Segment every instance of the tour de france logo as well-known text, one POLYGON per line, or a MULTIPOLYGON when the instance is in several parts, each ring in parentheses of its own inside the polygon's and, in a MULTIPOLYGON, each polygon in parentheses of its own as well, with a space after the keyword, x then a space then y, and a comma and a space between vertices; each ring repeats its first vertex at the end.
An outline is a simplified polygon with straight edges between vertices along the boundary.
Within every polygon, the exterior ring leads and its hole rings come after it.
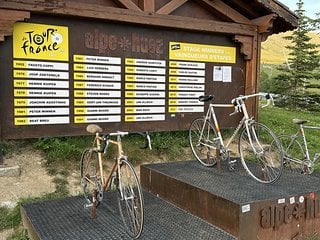
POLYGON ((14 27, 13 40, 13 52, 14 58, 36 59, 51 60, 63 60, 68 61, 68 28, 60 26, 38 24, 26 23, 16 23, 14 27))

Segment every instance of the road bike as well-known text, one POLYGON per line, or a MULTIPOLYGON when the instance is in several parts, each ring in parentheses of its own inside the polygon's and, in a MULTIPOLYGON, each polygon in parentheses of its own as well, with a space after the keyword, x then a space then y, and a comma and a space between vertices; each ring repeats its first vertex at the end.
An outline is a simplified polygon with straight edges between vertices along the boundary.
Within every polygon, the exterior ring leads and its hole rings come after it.
POLYGON ((239 132, 238 149, 240 154, 241 162, 243 166, 249 175, 259 182, 264 183, 272 183, 278 180, 282 174, 283 166, 283 155, 281 145, 275 134, 266 126, 254 120, 248 113, 245 101, 250 98, 265 96, 268 103, 261 107, 266 107, 272 103, 272 97, 268 94, 255 93, 255 94, 239 96, 233 99, 230 104, 217 104, 213 103, 214 96, 210 95, 199 97, 199 101, 206 102, 210 102, 206 115, 204 117, 195 119, 191 124, 189 130, 189 142, 193 153, 197 160, 203 165, 208 167, 213 166, 218 162, 220 165, 220 159, 224 160, 228 160, 229 170, 234 170, 234 165, 236 160, 230 158, 230 147, 231 143, 239 132), (234 108, 234 112, 229 115, 232 115, 241 112, 243 116, 226 145, 223 139, 215 112, 215 108, 234 108))
POLYGON ((299 129, 295 134, 291 135, 279 135, 278 137, 282 145, 284 154, 284 165, 285 169, 294 172, 305 174, 309 174, 313 173, 315 165, 320 157, 320 153, 315 153, 312 160, 310 157, 306 135, 304 129, 320 130, 320 127, 304 125, 308 120, 294 119, 291 121, 295 124, 299 125, 299 129))
MULTIPOLYGON (((80 167, 81 177, 81 184, 86 202, 85 207, 87 208, 92 207, 92 217, 96 218, 96 210, 103 198, 105 191, 117 191, 118 197, 118 204, 121 217, 124 225, 129 235, 133 238, 139 238, 142 232, 144 220, 143 199, 142 189, 133 166, 127 159, 123 151, 121 138, 129 133, 120 131, 113 133, 104 134, 102 129, 100 126, 93 124, 89 124, 86 129, 90 133, 95 134, 95 138, 91 147, 84 150, 81 159, 80 167), (107 175, 106 157, 105 156, 108 150, 109 143, 117 147, 117 155, 114 159, 113 164, 107 175), (112 140, 111 137, 116 137, 116 140, 112 140)), ((138 133, 145 137, 145 145, 143 148, 151 147, 151 142, 148 133, 138 133)))

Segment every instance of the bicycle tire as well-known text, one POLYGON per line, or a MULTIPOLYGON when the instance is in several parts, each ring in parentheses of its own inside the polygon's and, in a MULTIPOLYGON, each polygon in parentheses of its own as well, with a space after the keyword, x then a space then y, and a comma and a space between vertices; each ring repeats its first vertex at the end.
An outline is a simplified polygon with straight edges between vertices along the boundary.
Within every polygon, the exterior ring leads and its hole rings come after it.
POLYGON ((220 144, 217 133, 215 129, 212 125, 210 121, 206 120, 203 118, 199 118, 192 121, 189 128, 189 143, 193 154, 198 161, 203 165, 207 167, 215 166, 216 162, 216 151, 220 144), (204 125, 204 129, 203 134, 201 134, 204 125))
POLYGON ((249 175, 259 182, 264 183, 273 183, 279 179, 282 173, 283 169, 283 156, 281 144, 273 132, 266 126, 260 123, 252 121, 254 122, 249 123, 248 128, 243 129, 240 135, 239 142, 238 146, 242 164, 245 169, 249 175), (251 144, 250 141, 250 137, 251 135, 251 144), (249 130, 250 134, 247 134, 249 130))
POLYGON ((130 162, 123 158, 124 159, 120 159, 120 176, 121 177, 117 176, 118 188, 118 204, 121 217, 128 234, 133 238, 139 238, 142 232, 144 221, 144 204, 142 190, 141 186, 138 180, 138 178, 132 165, 130 162))
POLYGON ((306 157, 305 153, 302 146, 297 139, 297 136, 293 135, 279 135, 278 138, 281 144, 283 149, 284 159, 284 169, 291 172, 298 173, 304 173, 304 161, 306 157))
POLYGON ((87 205, 94 204, 95 202, 96 206, 94 207, 98 207, 102 199, 102 185, 99 172, 99 166, 98 155, 97 151, 96 151, 91 148, 88 148, 83 151, 81 158, 80 165, 80 169, 81 185, 84 195, 87 205), (94 192, 96 189, 96 194, 94 197, 94 192), (93 200, 95 197, 96 201, 93 200))

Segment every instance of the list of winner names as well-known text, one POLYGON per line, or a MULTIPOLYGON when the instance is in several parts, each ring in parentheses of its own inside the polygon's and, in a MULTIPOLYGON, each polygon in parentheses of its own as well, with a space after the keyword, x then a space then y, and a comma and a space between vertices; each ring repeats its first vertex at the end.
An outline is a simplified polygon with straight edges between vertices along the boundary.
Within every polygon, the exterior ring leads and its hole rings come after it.
POLYGON ((205 84, 205 63, 184 61, 169 61, 168 76, 166 78, 167 62, 163 60, 128 58, 123 59, 125 72, 122 72, 122 59, 118 57, 93 56, 76 54, 73 58, 73 76, 69 76, 69 62, 43 61, 14 59, 13 63, 14 107, 14 125, 58 124, 106 122, 114 122, 165 121, 166 111, 172 115, 181 112, 203 112, 203 103, 198 101, 198 97, 204 93, 205 84), (73 84, 73 100, 70 96, 70 84, 73 84), (122 76, 125 82, 125 88, 122 92, 121 82, 122 76), (73 120, 70 119, 70 111, 73 111, 73 120), (124 104, 123 109, 120 102, 124 97, 124 104), (70 101, 73 101, 73 109, 70 108, 70 101), (120 96, 123 91, 126 96, 120 96), (168 107, 166 110, 166 102, 168 107))

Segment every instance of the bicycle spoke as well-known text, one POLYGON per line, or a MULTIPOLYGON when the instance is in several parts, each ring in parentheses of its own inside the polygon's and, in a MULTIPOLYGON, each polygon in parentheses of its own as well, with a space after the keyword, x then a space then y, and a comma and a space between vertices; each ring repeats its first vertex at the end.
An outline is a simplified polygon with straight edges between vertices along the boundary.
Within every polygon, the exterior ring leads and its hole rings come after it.
POLYGON ((189 129, 189 142, 193 153, 196 158, 202 165, 210 167, 216 164, 216 150, 218 146, 217 141, 217 135, 215 130, 209 121, 205 121, 202 117, 201 119, 197 119, 192 122, 189 129))
POLYGON ((143 200, 142 195, 141 188, 136 175, 131 164, 126 160, 121 160, 119 183, 119 208, 122 219, 127 231, 130 236, 136 238, 140 236, 142 230, 143 224, 143 200))
POLYGON ((271 183, 276 181, 281 176, 283 165, 282 150, 279 142, 270 129, 263 125, 259 123, 254 122, 249 125, 248 129, 245 128, 240 135, 239 146, 239 150, 241 158, 242 163, 248 174, 258 181, 264 183, 271 183))

